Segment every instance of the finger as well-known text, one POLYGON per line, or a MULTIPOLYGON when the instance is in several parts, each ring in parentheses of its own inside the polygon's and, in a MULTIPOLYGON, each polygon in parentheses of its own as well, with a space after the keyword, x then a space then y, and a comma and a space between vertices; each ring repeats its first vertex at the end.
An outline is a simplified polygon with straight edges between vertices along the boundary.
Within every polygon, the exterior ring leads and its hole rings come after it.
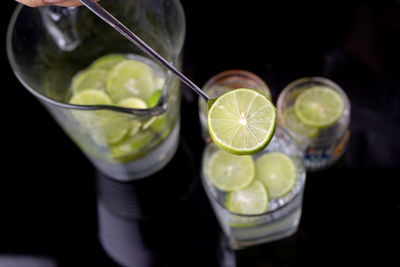
POLYGON ((40 6, 47 5, 43 0, 15 0, 18 2, 31 7, 36 7, 40 6))
MULTIPOLYGON (((56 1, 55 5, 67 7, 70 7, 82 5, 82 3, 80 1, 76 0, 65 0, 61 1, 57 0, 42 0, 46 2, 52 1, 56 1)), ((97 2, 101 0, 95 0, 97 2)))
POLYGON ((16 0, 16 1, 28 6, 32 7, 36 7, 48 5, 56 5, 60 6, 69 7, 81 5, 81 3, 77 0, 16 0))
POLYGON ((56 6, 70 7, 82 5, 81 2, 80 2, 76 0, 61 0, 63 1, 57 0, 42 0, 46 3, 49 4, 58 5, 56 6))

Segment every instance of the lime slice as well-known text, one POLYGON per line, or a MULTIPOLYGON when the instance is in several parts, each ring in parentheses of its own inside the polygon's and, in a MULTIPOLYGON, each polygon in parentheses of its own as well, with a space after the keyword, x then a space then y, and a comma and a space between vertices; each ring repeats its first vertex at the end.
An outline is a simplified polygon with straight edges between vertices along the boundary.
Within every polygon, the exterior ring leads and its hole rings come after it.
POLYGON ((155 78, 153 70, 150 66, 142 62, 135 60, 124 60, 116 65, 114 68, 112 68, 109 74, 107 82, 106 91, 114 101, 114 102, 118 102, 126 98, 134 96, 134 97, 138 97, 146 101, 151 95, 155 89, 155 78))
POLYGON ((290 157, 280 152, 270 152, 263 155, 257 158, 255 165, 256 165, 256 179, 260 180, 266 187, 271 198, 278 198, 283 196, 290 192, 294 185, 296 180, 296 168, 293 162, 290 157))
POLYGON ((309 126, 300 121, 295 114, 295 112, 293 106, 291 106, 282 111, 282 115, 285 126, 288 129, 296 134, 300 135, 304 137, 314 138, 318 136, 319 132, 319 128, 309 126))
MULTIPOLYGON (((142 99, 135 97, 129 97, 119 102, 119 106, 130 108, 139 109, 144 109, 148 108, 147 104, 142 99)), ((142 124, 139 120, 132 120, 131 135, 134 135, 140 128, 141 125, 143 129, 147 129, 156 119, 155 117, 152 117, 142 124)))
POLYGON ((137 109, 146 109, 147 107, 147 106, 146 102, 141 99, 137 97, 130 97, 125 99, 124 99, 119 102, 118 105, 122 107, 132 108, 137 109))
POLYGON ((317 86, 312 88, 305 90, 296 98, 294 106, 295 113, 299 120, 300 120, 305 124, 312 127, 327 127, 335 123, 342 116, 344 108, 344 104, 342 99, 340 95, 334 90, 328 87, 321 86, 317 86))
POLYGON ((232 153, 241 155, 257 153, 265 148, 271 140, 275 129, 276 115, 276 109, 268 98, 263 94, 255 90, 242 88, 230 91, 217 98, 209 110, 208 115, 208 126, 211 138, 221 148, 232 153))
MULTIPOLYGON (((131 125, 127 117, 112 111, 104 110, 88 111, 74 110, 74 116, 79 121, 86 132, 88 132, 96 143, 103 146, 120 142, 128 133, 130 131, 131 125)), ((69 103, 79 105, 108 105, 112 104, 111 100, 106 93, 95 89, 88 89, 75 94, 71 99, 69 103)))
POLYGON ((96 124, 98 132, 96 136, 96 140, 99 144, 104 145, 111 145, 116 144, 123 140, 127 136, 130 131, 132 125, 130 121, 127 116, 117 113, 113 111, 98 111, 96 124))
POLYGON ((115 65, 126 59, 124 56, 116 54, 107 54, 109 55, 105 55, 97 59, 91 64, 91 68, 96 69, 103 69, 107 71, 111 70, 115 65))
POLYGON ((96 89, 87 89, 85 90, 77 93, 71 98, 69 102, 72 104, 79 105, 109 105, 113 104, 109 96, 105 93, 96 89))
POLYGON ((262 183, 258 180, 254 180, 254 182, 249 186, 243 189, 234 191, 229 193, 227 197, 226 205, 227 209, 233 212, 241 214, 252 215, 259 214, 263 213, 267 211, 268 203, 268 194, 266 189, 262 183))
POLYGON ((219 150, 211 156, 207 169, 209 179, 218 189, 226 191, 231 191, 241 189, 246 187, 253 181, 255 174, 255 165, 252 157, 247 155, 243 156, 234 155, 223 150, 219 150))
POLYGON ((88 88, 93 89, 98 89, 104 91, 106 84, 108 73, 108 72, 102 69, 87 69, 75 75, 73 79, 72 86, 72 90, 73 94, 79 93, 81 91, 88 89, 88 88))
POLYGON ((158 90, 156 91, 151 95, 147 101, 148 106, 150 107, 154 107, 158 102, 161 96, 162 92, 162 90, 158 90))
POLYGON ((115 160, 121 162, 128 162, 138 158, 146 154, 143 151, 145 147, 149 145, 154 138, 154 134, 149 131, 141 131, 134 135, 130 137, 115 145, 111 146, 111 151, 110 149, 111 157, 115 160))

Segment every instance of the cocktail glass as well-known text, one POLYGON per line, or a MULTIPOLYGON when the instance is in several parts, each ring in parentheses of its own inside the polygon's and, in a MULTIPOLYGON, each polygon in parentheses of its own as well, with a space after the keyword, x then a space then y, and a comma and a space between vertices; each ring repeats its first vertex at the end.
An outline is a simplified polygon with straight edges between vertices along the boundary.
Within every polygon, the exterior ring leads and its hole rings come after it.
MULTIPOLYGON (((156 64, 139 49, 133 45, 117 32, 84 7, 65 8, 52 6, 33 8, 19 5, 12 16, 7 35, 7 52, 12 69, 20 81, 45 107, 71 139, 76 143, 97 169, 109 176, 119 180, 126 181, 147 177, 164 167, 173 156, 178 146, 180 123, 180 89, 178 80, 156 64), (156 105, 147 109, 135 109, 101 105, 89 106, 80 106, 69 104, 71 79, 79 71, 86 68, 97 58, 110 53, 122 54, 148 63, 164 78, 161 96, 156 105), (152 125, 131 140, 117 144, 110 144, 106 142, 109 129, 118 128, 121 124, 144 125, 152 125)), ((101 2, 103 6, 167 60, 179 69, 181 65, 181 54, 185 32, 185 21, 182 7, 177 0, 117 0, 101 2)))
POLYGON ((300 151, 295 142, 285 131, 277 126, 275 133, 273 138, 265 150, 251 156, 256 160, 260 156, 273 152, 280 152, 291 158, 296 170, 296 180, 290 192, 283 196, 278 198, 269 198, 267 211, 263 213, 253 215, 241 214, 230 211, 227 206, 229 192, 218 189, 209 179, 210 161, 214 153, 218 152, 219 148, 212 142, 207 145, 203 154, 202 161, 202 182, 212 207, 221 226, 233 249, 240 249, 245 247, 281 239, 289 236, 293 234, 297 231, 301 216, 303 195, 305 184, 306 176, 300 151))
MULTIPOLYGON (((208 96, 214 99, 231 90, 239 88, 247 88, 256 90, 263 93, 271 100, 271 94, 269 89, 267 85, 261 78, 254 74, 248 71, 242 70, 228 70, 217 74, 208 80, 202 89, 208 96)), ((206 142, 210 141, 207 123, 207 109, 206 104, 202 98, 199 98, 198 103, 199 115, 201 126, 202 136, 206 141, 206 142)))
POLYGON ((283 128, 295 139, 303 153, 304 161, 307 171, 317 171, 327 168, 337 161, 343 154, 346 150, 350 134, 349 128, 350 116, 350 103, 348 97, 340 86, 328 79, 321 77, 311 77, 309 78, 302 78, 294 81, 285 87, 278 97, 277 106, 277 123, 283 128), (294 113, 290 115, 290 108, 292 110, 296 99, 302 91, 315 87, 327 87, 338 93, 343 102, 343 112, 339 120, 330 126, 319 129, 305 126, 296 117, 294 113))

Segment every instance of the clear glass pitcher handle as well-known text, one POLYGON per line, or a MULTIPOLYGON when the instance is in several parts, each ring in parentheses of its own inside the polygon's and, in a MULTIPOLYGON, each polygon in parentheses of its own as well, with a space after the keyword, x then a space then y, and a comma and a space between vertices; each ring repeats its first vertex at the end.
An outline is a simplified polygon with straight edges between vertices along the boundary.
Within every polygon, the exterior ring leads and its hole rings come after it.
POLYGON ((71 51, 75 49, 80 43, 79 35, 77 31, 76 22, 77 11, 75 7, 70 8, 54 6, 39 7, 39 11, 45 27, 47 31, 54 41, 58 48, 64 51, 71 51))

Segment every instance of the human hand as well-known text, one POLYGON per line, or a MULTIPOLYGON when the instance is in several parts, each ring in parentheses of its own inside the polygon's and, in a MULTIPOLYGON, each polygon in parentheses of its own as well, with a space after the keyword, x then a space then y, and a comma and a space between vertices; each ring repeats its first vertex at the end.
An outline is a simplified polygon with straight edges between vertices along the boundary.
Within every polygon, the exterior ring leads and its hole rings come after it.
MULTIPOLYGON (((32 7, 36 7, 50 5, 55 5, 67 7, 78 6, 82 4, 77 0, 16 0, 16 1, 28 6, 32 7)), ((95 1, 100 1, 98 0, 97 0, 95 1)))

